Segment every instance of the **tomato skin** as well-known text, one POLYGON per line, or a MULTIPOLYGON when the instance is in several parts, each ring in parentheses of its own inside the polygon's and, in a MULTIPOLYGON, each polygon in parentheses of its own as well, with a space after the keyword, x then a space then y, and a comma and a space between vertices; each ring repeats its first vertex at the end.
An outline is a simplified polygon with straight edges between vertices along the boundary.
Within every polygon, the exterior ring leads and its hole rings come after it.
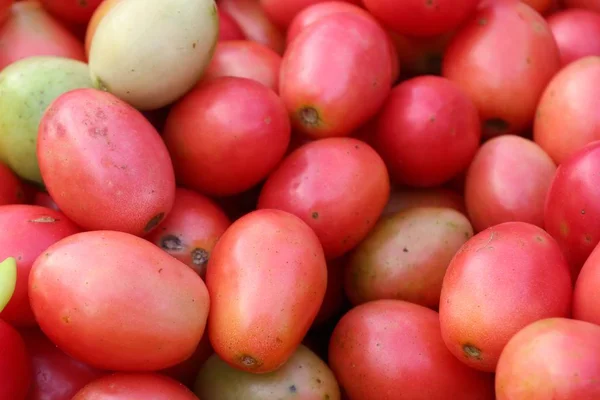
POLYGON ((469 217, 474 227, 477 232, 501 223, 513 221, 527 222, 544 228, 544 207, 547 193, 557 168, 551 158, 538 146, 530 140, 512 135, 502 135, 488 141, 481 146, 468 170, 465 185, 465 200, 469 217))
POLYGON ((200 84, 213 79, 224 76, 228 76, 252 79, 266 86, 277 93, 279 85, 279 76, 282 57, 269 48, 259 43, 247 40, 231 40, 218 43, 210 63, 203 75, 200 84))
POLYGON ((510 340, 501 356, 496 376, 496 392, 498 400, 540 400, 553 398, 557 400, 580 399, 593 399, 600 398, 600 385, 596 379, 600 374, 600 327, 589 323, 561 318, 552 318, 535 322, 523 329, 510 340))
POLYGON ((25 344, 32 363, 33 379, 27 400, 70 400, 79 390, 92 381, 106 374, 106 372, 98 370, 70 357, 59 349, 38 329, 30 329, 20 332, 25 344))
POLYGON ((288 156, 269 177, 263 187, 258 203, 258 208, 264 209, 273 208, 289 212, 299 217, 313 229, 319 238, 328 259, 334 259, 344 254, 356 246, 368 233, 377 221, 385 206, 390 192, 389 180, 385 166, 378 154, 368 145, 356 139, 350 138, 330 138, 311 142, 301 147, 288 156))
POLYGON ((600 309, 598 299, 598 289, 600 282, 600 246, 596 246, 585 262, 576 280, 573 299, 573 318, 580 320, 590 322, 600 326, 600 309))
POLYGON ((155 371, 173 366, 189 358, 197 347, 204 331, 209 305, 208 292, 202 279, 187 266, 143 239, 123 232, 107 231, 94 231, 73 235, 52 245, 35 262, 30 275, 29 292, 32 308, 41 329, 60 348, 68 354, 99 369, 123 371, 155 371))
POLYGON ((440 188, 396 188, 392 190, 387 204, 381 216, 392 215, 408 209, 420 207, 440 207, 453 209, 461 213, 466 214, 466 210, 463 197, 458 193, 449 189, 438 187, 440 188))
POLYGON ((463 365, 448 352, 440 335, 439 315, 434 311, 418 305, 398 300, 378 300, 358 306, 349 311, 337 324, 331 338, 329 348, 329 363, 343 389, 352 400, 369 400, 374 398, 372 393, 377 393, 377 400, 398 400, 398 389, 402 389, 402 398, 414 400, 434 400, 452 398, 485 400, 493 398, 493 378, 489 375, 471 369, 463 365))
POLYGON ((423 76, 404 81, 393 89, 378 114, 377 125, 372 143, 385 162, 392 178, 396 183, 422 187, 435 187, 447 181, 468 167, 478 148, 481 136, 481 128, 477 109, 473 103, 456 84, 442 77, 430 76, 423 76))
POLYGON ((484 371, 493 372, 503 349, 512 336, 528 324, 540 319, 555 317, 568 317, 570 313, 572 289, 568 265, 554 239, 539 227, 521 222, 508 222, 490 228, 479 233, 469 240, 455 255, 445 275, 440 300, 440 319, 442 336, 449 350, 460 360, 470 367, 484 371))
POLYGON ((386 32, 374 20, 355 13, 338 13, 322 18, 305 28, 287 49, 282 60, 279 91, 289 113, 296 131, 314 139, 339 136, 348 136, 375 115, 391 89, 393 75, 392 46, 386 32), (336 60, 335 68, 331 62, 332 58, 336 60))
POLYGON ((0 318, 0 398, 4 399, 19 400, 25 400, 30 387, 32 371, 29 356, 24 342, 21 336, 17 330, 0 318))
POLYGON ((212 200, 202 195, 186 189, 178 188, 175 195, 175 201, 171 213, 159 226, 145 238, 191 268, 204 278, 209 257, 217 241, 230 225, 231 222, 223 210, 212 200))
POLYGON ((277 165, 283 157, 289 143, 291 129, 288 117, 282 101, 274 92, 263 85, 250 79, 233 77, 221 77, 208 82, 189 93, 171 109, 165 128, 163 138, 171 154, 178 182, 189 188, 212 196, 226 196, 240 193, 253 187, 265 178, 277 165))
POLYGON ((30 306, 28 294, 28 280, 32 266, 36 258, 45 251, 47 247, 64 238, 80 231, 78 227, 61 213, 44 207, 29 205, 8 205, 0 207, 0 226, 11 227, 0 232, 0 259, 4 260, 9 257, 14 257, 17 261, 17 281, 14 293, 6 307, 0 313, 0 318, 16 327, 35 326, 36 322, 30 306))
POLYGON ((62 211, 77 224, 87 230, 117 230, 138 235, 147 234, 167 216, 172 207, 175 194, 175 178, 167 148, 153 126, 136 109, 109 93, 94 89, 72 90, 57 98, 46 111, 40 123, 37 151, 42 177, 49 193, 62 211))
POLYGON ((473 18, 454 36, 445 53, 442 68, 443 75, 458 84, 472 99, 479 110, 484 125, 483 136, 488 137, 504 134, 521 134, 532 122, 538 101, 545 87, 560 67, 560 56, 555 40, 547 24, 542 16, 530 7, 520 2, 509 1, 492 4, 479 10, 473 18))
POLYGON ((43 6, 52 14, 60 19, 71 23, 84 24, 89 22, 94 12, 102 2, 104 0, 87 0, 83 1, 79 0, 40 0, 43 6))
POLYGON ((600 56, 600 15, 595 12, 579 9, 572 9, 557 12, 547 18, 548 24, 557 42, 561 57, 561 61, 563 66, 586 56, 600 56))
POLYGON ((25 202, 25 194, 23 185, 21 181, 7 165, 0 163, 0 205, 20 204, 25 202))
POLYGON ((98 25, 106 14, 121 0, 103 0, 95 10, 93 14, 90 19, 86 29, 85 38, 85 51, 86 57, 89 56, 91 45, 92 40, 95 33, 98 25))
POLYGON ((182 384, 168 377, 159 374, 143 373, 116 373, 96 380, 88 384, 75 395, 71 400, 130 400, 134 399, 163 400, 199 400, 191 391, 182 384))
POLYGON ((291 214, 277 210, 258 210, 246 215, 235 222, 225 233, 214 248, 207 271, 206 280, 211 299, 208 328, 211 343, 216 353, 232 367, 255 373, 264 373, 274 371, 286 362, 301 342, 316 317, 325 295, 327 283, 327 267, 322 248, 315 233, 302 220, 291 214))
POLYGON ((548 85, 540 100, 534 125, 533 136, 535 141, 559 164, 563 163, 568 158, 586 145, 596 140, 600 140, 600 115, 596 112, 600 104, 600 56, 588 56, 573 62, 557 73, 548 85))
POLYGON ((2 48, 0 55, 0 71, 8 65, 16 61, 33 56, 55 56, 69 58, 85 62, 85 54, 81 42, 67 29, 46 12, 38 1, 22 1, 13 4, 8 17, 0 26, 0 44, 2 48))
POLYGON ((219 41, 240 40, 244 40, 247 38, 236 21, 226 12, 224 10, 218 9, 219 15, 219 41))
MULTIPOLYGON (((276 0, 260 0, 260 3, 265 12, 274 23, 283 29, 288 28, 296 16, 301 12, 312 5, 319 4, 326 2, 325 0, 290 0, 283 2, 276 0)), ((359 5, 361 4, 361 0, 338 0, 336 1, 359 5)))

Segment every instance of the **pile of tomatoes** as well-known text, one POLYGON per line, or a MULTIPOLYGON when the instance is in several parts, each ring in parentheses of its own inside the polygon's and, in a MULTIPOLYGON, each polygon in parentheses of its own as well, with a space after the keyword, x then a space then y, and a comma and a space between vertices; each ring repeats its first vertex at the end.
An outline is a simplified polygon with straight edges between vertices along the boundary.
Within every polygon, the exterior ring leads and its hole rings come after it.
POLYGON ((587 0, 0 0, 0 400, 598 400, 600 393, 600 2, 587 0))

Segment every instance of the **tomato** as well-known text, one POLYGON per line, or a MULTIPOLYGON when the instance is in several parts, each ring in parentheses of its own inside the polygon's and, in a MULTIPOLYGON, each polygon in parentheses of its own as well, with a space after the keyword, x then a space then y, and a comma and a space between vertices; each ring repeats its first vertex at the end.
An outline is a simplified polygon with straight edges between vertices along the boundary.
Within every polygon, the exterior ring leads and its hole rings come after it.
POLYGON ((82 61, 86 60, 83 47, 77 38, 43 9, 40 3, 33 1, 15 2, 12 6, 7 20, 0 25, 0 46, 2 50, 0 54, 0 70, 15 61, 34 56, 42 55, 64 57, 82 61))
POLYGON ((447 268, 454 255, 469 238, 473 237, 473 230, 468 220, 463 214, 448 208, 423 208, 409 209, 390 216, 379 221, 369 234, 351 253, 344 277, 345 291, 352 304, 358 304, 383 299, 394 299, 407 301, 435 309, 438 308, 443 279, 447 268))
POLYGON ((218 43, 211 62, 202 77, 201 84, 212 79, 223 76, 228 76, 252 79, 264 85, 277 92, 279 84, 279 76, 281 61, 281 56, 269 48, 256 42, 245 40, 231 40, 218 43))
POLYGON ((600 398, 600 382, 596 379, 600 374, 600 327, 589 323, 560 318, 552 318, 535 322, 523 329, 510 340, 501 356, 496 376, 496 392, 498 400, 584 399, 593 399, 600 398))
POLYGON ((192 387, 195 381, 200 368, 214 352, 210 343, 208 332, 205 330, 203 337, 191 357, 172 367, 159 371, 163 374, 173 378, 182 383, 188 387, 192 387))
POLYGON ((476 8, 479 0, 405 0, 400 4, 393 0, 363 0, 365 7, 378 19, 395 32, 405 35, 420 37, 430 37, 448 32, 456 28, 469 18, 476 8))
POLYGON ((325 295, 327 283, 327 267, 322 248, 316 235, 303 221, 291 214, 277 210, 258 210, 247 215, 234 222, 217 243, 210 258, 206 278, 211 300, 208 327, 211 344, 220 358, 235 368, 254 373, 274 372, 290 358, 315 319, 325 295))
POLYGON ((553 13, 547 20, 549 26, 555 38, 560 52, 562 65, 566 65, 578 59, 591 55, 600 56, 600 14, 587 10, 573 9, 553 13))
POLYGON ((313 23, 303 30, 287 49, 282 61, 279 92, 292 119, 293 125, 297 131, 311 138, 320 138, 338 136, 348 136, 375 115, 390 91, 393 77, 392 47, 386 32, 372 19, 353 13, 340 13, 330 15, 313 23), (332 65, 332 58, 337 61, 332 65))
POLYGON ((442 58, 445 51, 456 31, 451 31, 444 34, 426 38, 412 37, 392 33, 391 37, 398 54, 403 74, 408 77, 413 77, 419 75, 426 75, 430 74, 437 75, 441 75, 442 63, 442 58))
POLYGON ((32 370, 29 357, 23 340, 19 333, 11 326, 7 323, 0 319, 0 398, 14 400, 25 400, 30 387, 32 370))
POLYGON ((530 7, 520 2, 508 1, 490 5, 479 10, 476 14, 452 39, 445 53, 442 68, 443 75, 456 83, 468 94, 478 107, 484 126, 484 137, 496 136, 505 133, 520 134, 532 123, 538 101, 545 87, 560 67, 559 51, 551 31, 542 16, 530 7))
POLYGON ((438 314, 434 311, 418 305, 398 300, 379 300, 360 305, 351 310, 339 321, 331 337, 329 349, 329 363, 340 384, 347 393, 349 400, 372 400, 376 392, 376 398, 382 400, 399 400, 399 390, 404 398, 414 400, 434 400, 452 398, 485 400, 493 398, 493 378, 489 375, 470 369, 455 359, 447 350, 441 337, 438 314))
POLYGON ((336 258, 346 253, 363 240, 375 224, 386 204, 390 190, 389 180, 385 166, 378 154, 368 145, 356 139, 350 138, 330 138, 309 143, 301 147, 288 156, 270 176, 264 185, 258 203, 258 208, 266 209, 273 208, 291 212, 306 222, 316 233, 319 238, 328 259, 336 258))
POLYGON ((33 378, 27 400, 70 400, 79 390, 92 381, 106 374, 106 373, 70 357, 59 349, 45 336, 37 329, 21 331, 32 364, 33 378))
POLYGON ((73 23, 84 24, 89 22, 94 12, 104 0, 40 0, 43 6, 52 14, 62 20, 73 23))
POLYGON ((210 195, 221 196, 237 194, 247 190, 258 184, 274 169, 283 157, 289 143, 291 128, 283 102, 273 91, 253 80, 234 77, 222 77, 210 81, 188 94, 172 108, 168 118, 163 136, 172 158, 178 182, 190 188, 210 195))
POLYGON ((207 264, 211 253, 220 236, 224 233, 231 223, 224 211, 212 200, 202 195, 186 189, 178 188, 175 195, 175 201, 171 213, 157 228, 145 238, 150 241, 197 272, 201 277, 205 276, 207 264))
POLYGON ((14 257, 17 262, 17 282, 14 294, 4 310, 0 314, 3 320, 16 326, 34 326, 36 322, 30 307, 28 295, 28 279, 32 265, 37 257, 45 251, 47 247, 61 239, 79 232, 79 228, 61 213, 44 207, 28 205, 6 205, 0 207, 0 226, 7 227, 0 232, 0 260, 9 257, 14 257))
POLYGON ((375 148, 386 163, 392 179, 401 184, 424 187, 432 187, 444 183, 468 167, 478 148, 481 136, 480 122, 476 107, 457 85, 445 78, 430 76, 423 76, 404 81, 393 89, 379 113, 376 129, 372 142, 375 148))
POLYGON ((36 191, 34 200, 33 204, 55 210, 55 211, 59 211, 58 207, 54 201, 48 193, 43 191, 36 191))
POLYGON ((25 195, 23 185, 19 179, 12 171, 9 167, 1 163, 0 164, 0 205, 19 204, 25 202, 25 195))
POLYGON ((285 47, 285 35, 270 20, 260 5, 259 0, 219 0, 219 9, 224 11, 230 15, 237 23, 248 40, 255 41, 270 48, 279 54, 283 54, 285 47))
POLYGON ((596 112, 600 106, 600 56, 587 56, 568 65, 557 74, 548 85, 539 103, 535 120, 533 134, 534 139, 559 165, 570 156, 589 143, 600 139, 600 115, 596 112))
POLYGON ((576 280, 573 299, 573 318, 589 322, 600 325, 600 303, 598 300, 598 289, 600 282, 600 246, 596 246, 585 262, 576 280))
POLYGON ((344 273, 347 263, 346 257, 341 257, 327 262, 328 271, 327 286, 326 292, 322 303, 318 313, 313 323, 313 327, 319 327, 330 321, 330 319, 336 316, 344 307, 346 299, 343 286, 343 279, 344 273))
POLYGON ((42 177, 49 193, 63 213, 86 230, 117 230, 138 235, 146 234, 156 227, 172 209, 175 193, 175 183, 173 170, 167 149, 154 127, 136 110, 111 94, 93 89, 82 89, 68 92, 56 99, 46 111, 40 123, 37 153, 42 177))
POLYGON ((524 222, 508 222, 487 229, 474 236, 460 249, 451 262, 444 278, 440 301, 440 317, 442 337, 450 351, 465 364, 476 369, 493 372, 504 347, 514 334, 530 323, 540 319, 555 317, 567 317, 570 312, 572 289, 568 266, 555 240, 539 227, 524 222))
POLYGON ((92 231, 69 236, 49 247, 35 262, 30 275, 29 292, 32 308, 41 329, 60 349, 79 360, 99 369, 126 371, 153 371, 170 367, 188 359, 197 347, 204 331, 209 305, 208 292, 201 278, 187 266, 143 239, 126 233, 110 231, 92 231))
POLYGON ((103 0, 95 10, 93 14, 90 19, 86 29, 85 38, 85 50, 86 56, 90 56, 89 55, 92 40, 95 33, 98 25, 103 18, 120 0, 103 0))
POLYGON ((530 223, 544 228, 544 207, 546 196, 556 170, 556 166, 550 157, 538 146, 530 140, 512 135, 503 135, 485 142, 477 153, 468 170, 465 189, 465 200, 469 218, 477 232, 504 222, 517 221, 530 223))
POLYGON ((597 0, 561 0, 563 7, 568 8, 579 8, 586 9, 591 11, 600 12, 600 2, 597 0))
POLYGON ((224 10, 218 9, 219 15, 219 41, 238 40, 244 40, 247 38, 236 21, 226 12, 224 10))
POLYGON ((463 197, 455 191, 443 188, 424 188, 420 189, 408 188, 397 188, 392 190, 389 200, 381 216, 392 215, 408 209, 422 207, 436 207, 451 208, 466 215, 466 211, 463 197))
POLYGON ((593 142, 577 152, 563 162, 558 168, 547 195, 544 214, 545 229, 556 239, 571 266, 573 278, 576 278, 582 266, 592 251, 600 241, 600 205, 596 200, 600 194, 600 181, 597 176, 600 165, 600 142, 593 142))
POLYGON ((193 393, 182 384, 168 377, 157 374, 143 373, 117 373, 96 380, 88 384, 75 395, 71 400, 130 400, 134 399, 169 400, 199 400, 193 393))

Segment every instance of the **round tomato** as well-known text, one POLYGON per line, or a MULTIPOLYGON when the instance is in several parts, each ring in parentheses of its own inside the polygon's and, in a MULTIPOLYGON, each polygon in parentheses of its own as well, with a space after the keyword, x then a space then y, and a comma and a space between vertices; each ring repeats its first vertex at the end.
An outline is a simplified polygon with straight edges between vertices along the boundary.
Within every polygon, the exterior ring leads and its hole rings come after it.
POLYGON ((191 391, 182 384, 168 377, 157 374, 151 374, 133 373, 129 374, 123 373, 117 373, 96 380, 88 384, 75 395, 71 400, 131 400, 135 399, 162 400, 199 400, 191 391))

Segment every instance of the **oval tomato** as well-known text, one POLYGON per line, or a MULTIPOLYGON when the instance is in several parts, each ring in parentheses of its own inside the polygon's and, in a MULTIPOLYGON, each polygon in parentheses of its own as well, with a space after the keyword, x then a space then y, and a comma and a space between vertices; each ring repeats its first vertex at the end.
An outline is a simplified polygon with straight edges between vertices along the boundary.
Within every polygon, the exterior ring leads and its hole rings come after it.
POLYGON ((514 334, 536 320, 553 317, 567 317, 570 312, 572 289, 568 266, 555 240, 538 226, 520 222, 509 222, 492 227, 477 234, 466 243, 453 258, 444 278, 440 301, 440 319, 442 336, 449 350, 462 362, 473 368, 493 372, 504 347, 514 334))
POLYGON ((83 24, 87 24, 90 20, 94 12, 103 0, 40 0, 44 7, 61 20, 72 23, 83 24))
POLYGON ((368 145, 356 139, 350 138, 330 138, 309 143, 301 147, 288 156, 270 176, 263 187, 259 199, 258 208, 273 208, 290 212, 299 217, 315 231, 323 246, 326 256, 331 259, 341 256, 356 246, 368 233, 380 217, 389 196, 390 189, 389 180, 385 166, 378 154, 368 145))
POLYGON ((600 56, 600 16, 598 13, 586 10, 576 9, 571 9, 558 12, 547 18, 549 26, 556 40, 560 53, 563 66, 583 57, 593 55, 600 56))
POLYGON ((4 164, 0 163, 0 205, 19 204, 23 203, 25 200, 24 188, 20 180, 9 167, 4 164))
POLYGON ((66 353, 92 366, 108 370, 131 371, 153 371, 173 366, 189 358, 199 343, 204 331, 209 305, 208 292, 201 278, 187 266, 147 241, 126 233, 110 231, 94 231, 73 235, 54 244, 38 257, 32 269, 29 282, 29 291, 32 309, 43 332, 66 353))
POLYGON ((226 231, 215 247, 209 262, 206 279, 211 299, 208 328, 211 342, 216 353, 226 362, 235 368, 255 373, 264 373, 274 371, 283 365, 292 355, 314 321, 325 295, 327 283, 327 267, 322 248, 315 233, 303 221, 291 214, 277 210, 258 210, 239 219, 226 231))
POLYGON ((600 325, 600 297, 598 292, 598 288, 600 284, 600 246, 596 246, 585 262, 577 278, 574 291, 573 302, 573 318, 589 322, 600 325))
POLYGON ((12 326, 0 319, 0 398, 14 400, 25 400, 29 391, 32 375, 30 360, 25 344, 21 336, 12 326))
POLYGON ((123 373, 117 373, 96 380, 88 384, 75 395, 71 400, 125 400, 140 399, 163 400, 199 400, 191 391, 182 384, 168 377, 157 374, 151 374, 133 373, 129 374, 123 373))
POLYGON ((218 8, 219 16, 219 41, 240 40, 246 39, 245 35, 235 20, 225 11, 218 8))

